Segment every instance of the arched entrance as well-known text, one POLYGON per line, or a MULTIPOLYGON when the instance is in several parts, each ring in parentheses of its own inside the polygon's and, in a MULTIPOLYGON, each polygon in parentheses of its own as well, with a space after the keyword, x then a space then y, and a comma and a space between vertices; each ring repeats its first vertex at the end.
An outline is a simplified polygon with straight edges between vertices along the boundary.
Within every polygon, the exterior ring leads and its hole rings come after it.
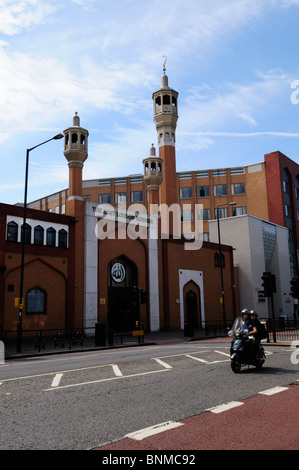
POLYGON ((197 303, 198 303, 197 296, 193 291, 189 291, 186 295, 186 320, 188 324, 189 325, 194 328, 197 327, 198 322, 198 318, 197 303))
POLYGON ((193 281, 189 281, 189 282, 185 284, 183 291, 184 297, 184 303, 185 315, 184 321, 187 322, 188 326, 193 329, 201 327, 201 314, 200 289, 198 285, 193 281))
POLYGON ((138 271, 136 265, 124 256, 121 257, 110 262, 108 268, 108 293, 109 297, 108 302, 108 329, 117 332, 134 330, 137 321, 140 322, 140 307, 138 281, 138 271))

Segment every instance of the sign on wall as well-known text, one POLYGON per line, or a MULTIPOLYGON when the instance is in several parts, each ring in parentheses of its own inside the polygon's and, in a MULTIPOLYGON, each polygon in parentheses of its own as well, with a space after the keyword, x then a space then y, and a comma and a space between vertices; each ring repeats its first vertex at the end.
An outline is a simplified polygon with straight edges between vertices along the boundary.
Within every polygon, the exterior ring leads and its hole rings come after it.
POLYGON ((117 283, 120 283, 124 281, 126 276, 126 272, 125 268, 123 264, 119 262, 116 262, 112 265, 111 270, 111 276, 113 281, 117 283))

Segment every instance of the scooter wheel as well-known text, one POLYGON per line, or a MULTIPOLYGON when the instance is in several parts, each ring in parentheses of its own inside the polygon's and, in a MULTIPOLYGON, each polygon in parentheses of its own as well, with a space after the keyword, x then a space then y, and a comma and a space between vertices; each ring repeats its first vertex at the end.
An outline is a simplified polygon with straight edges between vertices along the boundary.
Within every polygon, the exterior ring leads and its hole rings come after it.
POLYGON ((232 369, 234 373, 239 373, 241 369, 241 364, 235 361, 231 361, 231 369, 232 369))

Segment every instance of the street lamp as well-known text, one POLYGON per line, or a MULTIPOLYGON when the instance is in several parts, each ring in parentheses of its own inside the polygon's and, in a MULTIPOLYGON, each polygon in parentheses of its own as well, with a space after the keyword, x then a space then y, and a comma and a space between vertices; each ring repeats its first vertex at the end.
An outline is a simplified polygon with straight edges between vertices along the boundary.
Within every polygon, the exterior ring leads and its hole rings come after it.
POLYGON ((222 310, 223 320, 224 332, 226 329, 226 316, 225 305, 224 292, 223 273, 222 256, 221 243, 220 230, 219 211, 219 207, 221 207, 229 205, 235 205, 238 203, 234 202, 231 202, 223 204, 217 206, 216 208, 217 216, 218 238, 219 252, 219 261, 221 280, 221 290, 222 310))
POLYGON ((21 265, 20 286, 19 309, 19 313, 17 331, 17 352, 21 352, 22 332, 22 310, 24 305, 23 298, 24 269, 25 247, 25 229, 27 210, 27 198, 28 178, 29 156, 29 152, 40 146, 45 144, 50 141, 60 139, 64 137, 63 134, 59 133, 53 137, 29 149, 27 149, 26 156, 25 184, 24 201, 23 224, 21 232, 22 253, 21 258, 21 265))

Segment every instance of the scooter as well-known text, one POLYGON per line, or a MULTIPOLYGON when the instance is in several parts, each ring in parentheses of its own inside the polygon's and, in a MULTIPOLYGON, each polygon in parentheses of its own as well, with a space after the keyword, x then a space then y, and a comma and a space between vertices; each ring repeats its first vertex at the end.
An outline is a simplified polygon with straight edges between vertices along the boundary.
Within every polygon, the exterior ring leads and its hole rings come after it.
POLYGON ((235 373, 239 373, 243 365, 252 365, 257 368, 261 368, 265 361, 265 354, 264 349, 260 343, 258 353, 257 355, 256 353, 254 341, 254 338, 248 334, 249 332, 246 323, 242 317, 237 317, 231 329, 227 335, 233 337, 231 344, 230 352, 231 358, 231 368, 235 373))

